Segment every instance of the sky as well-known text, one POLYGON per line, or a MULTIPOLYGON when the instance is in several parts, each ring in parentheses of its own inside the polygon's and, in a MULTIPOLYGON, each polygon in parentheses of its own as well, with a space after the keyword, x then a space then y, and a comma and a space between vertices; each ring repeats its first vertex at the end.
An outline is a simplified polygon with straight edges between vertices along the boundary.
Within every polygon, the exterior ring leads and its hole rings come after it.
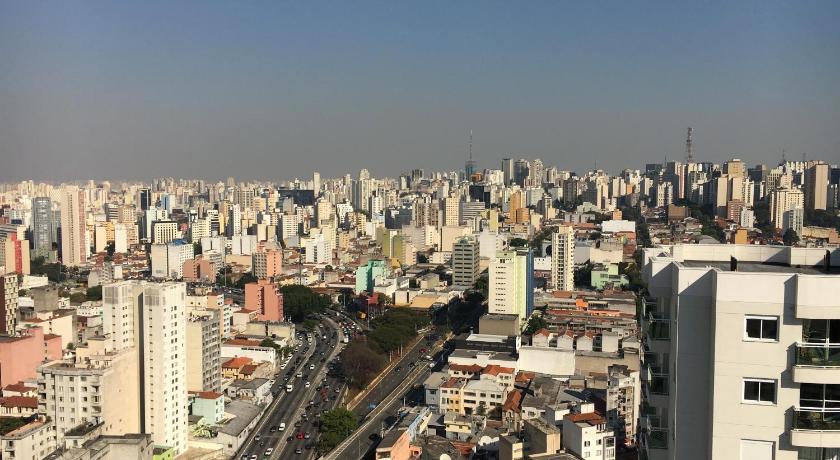
POLYGON ((352 2, 72 1, 0 1, 0 180, 148 179, 161 176, 279 180, 310 176, 316 169, 326 178, 369 169, 374 176, 394 176, 409 169, 461 170, 467 157, 469 131, 473 130, 473 152, 479 168, 499 168, 501 158, 539 158, 562 169, 581 171, 597 167, 612 172, 683 157, 686 127, 693 127, 696 160, 721 162, 737 156, 750 164, 779 162, 784 148, 789 158, 840 160, 840 1, 641 2, 493 1, 352 2))

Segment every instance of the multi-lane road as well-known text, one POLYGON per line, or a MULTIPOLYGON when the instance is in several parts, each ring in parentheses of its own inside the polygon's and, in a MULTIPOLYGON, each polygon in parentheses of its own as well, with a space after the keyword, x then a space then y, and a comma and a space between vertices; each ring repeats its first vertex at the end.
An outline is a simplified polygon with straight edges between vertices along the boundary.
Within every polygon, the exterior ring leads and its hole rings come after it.
POLYGON ((308 343, 307 338, 299 339, 301 346, 285 369, 278 374, 272 389, 277 395, 252 433, 238 453, 240 459, 308 459, 316 454, 318 439, 317 423, 324 412, 333 409, 339 402, 344 383, 339 379, 327 376, 328 364, 340 353, 342 333, 333 321, 325 317, 321 324, 312 333, 312 343, 308 343), (286 384, 292 385, 292 391, 286 392, 286 384))

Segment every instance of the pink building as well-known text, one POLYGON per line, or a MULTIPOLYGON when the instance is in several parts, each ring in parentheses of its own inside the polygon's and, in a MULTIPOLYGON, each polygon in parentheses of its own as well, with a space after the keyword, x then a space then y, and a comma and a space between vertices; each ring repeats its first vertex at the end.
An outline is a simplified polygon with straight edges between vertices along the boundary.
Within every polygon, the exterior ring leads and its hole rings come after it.
POLYGON ((197 258, 185 261, 183 265, 183 280, 190 282, 204 282, 215 283, 216 277, 216 272, 214 264, 210 261, 200 256, 197 258))
POLYGON ((263 249, 253 254, 252 259, 252 271, 255 277, 259 279, 267 279, 276 277, 282 274, 282 262, 283 254, 281 249, 263 249))
POLYGON ((245 310, 258 311, 258 319, 261 321, 281 321, 283 318, 283 296, 278 287, 273 283, 266 279, 261 279, 254 283, 245 284, 245 310))
POLYGON ((28 329, 25 334, 18 337, 0 336, 0 386, 16 383, 29 379, 36 379, 36 370, 46 359, 43 329, 37 327, 28 329))
POLYGON ((0 264, 5 266, 7 272, 14 272, 25 275, 30 274, 30 264, 29 241, 25 239, 18 239, 16 233, 10 233, 6 239, 0 242, 0 250, 2 250, 3 260, 0 264))

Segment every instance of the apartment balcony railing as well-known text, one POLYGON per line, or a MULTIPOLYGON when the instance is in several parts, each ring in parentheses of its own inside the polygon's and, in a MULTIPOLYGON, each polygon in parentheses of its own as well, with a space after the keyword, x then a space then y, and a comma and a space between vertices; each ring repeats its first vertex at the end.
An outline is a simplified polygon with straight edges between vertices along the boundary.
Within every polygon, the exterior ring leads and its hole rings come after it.
POLYGON ((800 408, 794 409, 793 420, 793 428, 791 432, 791 445, 799 447, 824 448, 835 448, 840 445, 840 408, 818 409, 811 409, 800 408))
POLYGON ((644 319, 644 330, 648 339, 653 340, 670 340, 670 328, 671 322, 669 317, 656 312, 647 312, 647 313, 644 319))
POLYGON ((665 428, 650 428, 648 432, 644 435, 646 439, 645 444, 649 449, 668 449, 668 430, 665 428))
POLYGON ((840 344, 818 344, 798 343, 796 346, 796 365, 827 367, 840 367, 840 344))
POLYGON ((793 428, 801 430, 836 431, 840 431, 840 409, 824 409, 820 410, 814 409, 798 409, 794 411, 793 428))
POLYGON ((797 383, 813 383, 832 384, 840 381, 840 344, 821 344, 799 343, 795 345, 795 364, 793 370, 793 380, 797 383))

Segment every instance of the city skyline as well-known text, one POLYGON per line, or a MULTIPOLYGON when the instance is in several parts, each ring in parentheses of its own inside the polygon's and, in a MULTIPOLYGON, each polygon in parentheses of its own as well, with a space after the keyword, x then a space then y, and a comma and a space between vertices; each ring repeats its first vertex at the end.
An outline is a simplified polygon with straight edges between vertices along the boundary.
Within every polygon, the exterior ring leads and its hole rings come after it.
POLYGON ((270 180, 307 176, 314 169, 329 177, 366 167, 376 176, 396 176, 408 162, 427 169, 460 170, 468 156, 469 132, 473 131, 473 153, 479 168, 496 168, 503 156, 536 158, 569 170, 608 170, 683 157, 685 127, 694 127, 696 160, 719 163, 734 156, 750 163, 776 164, 785 149, 789 159, 840 158, 836 126, 840 113, 840 92, 833 83, 840 74, 840 33, 834 25, 840 9, 834 2, 810 3, 808 9, 780 2, 685 6, 660 3, 642 8, 618 3, 607 9, 586 5, 425 4, 421 7, 405 5, 255 5, 252 9, 220 5, 119 4, 77 5, 0 2, 0 58, 9 68, 0 75, 0 155, 9 162, 0 172, 0 181, 30 179, 68 180, 105 176, 120 180, 167 176, 219 178, 230 176, 270 180))

